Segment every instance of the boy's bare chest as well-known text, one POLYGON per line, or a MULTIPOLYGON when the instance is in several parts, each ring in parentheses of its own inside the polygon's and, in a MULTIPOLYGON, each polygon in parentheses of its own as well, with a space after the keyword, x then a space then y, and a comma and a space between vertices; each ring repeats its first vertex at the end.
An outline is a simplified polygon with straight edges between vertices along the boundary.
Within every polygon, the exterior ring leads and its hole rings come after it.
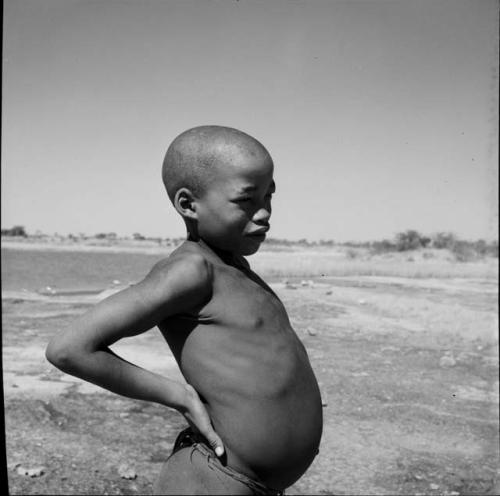
POLYGON ((216 272, 214 279, 214 292, 210 303, 206 309, 215 323, 245 330, 260 330, 269 329, 282 330, 290 327, 288 316, 282 303, 269 287, 257 277, 253 278, 245 273, 232 269, 216 272))

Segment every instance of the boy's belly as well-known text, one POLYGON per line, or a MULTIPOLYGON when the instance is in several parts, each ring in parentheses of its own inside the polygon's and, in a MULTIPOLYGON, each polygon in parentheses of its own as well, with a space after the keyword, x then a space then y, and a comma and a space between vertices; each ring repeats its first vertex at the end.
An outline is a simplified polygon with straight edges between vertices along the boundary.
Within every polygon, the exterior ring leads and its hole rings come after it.
MULTIPOLYGON (((283 339, 277 338, 267 348, 258 343, 253 347, 247 340, 239 350, 244 349, 244 354, 236 348, 225 349, 224 342, 220 342, 213 356, 205 347, 203 355, 196 350, 197 362, 190 359, 183 361, 187 364, 197 363, 195 367, 182 368, 186 378, 207 402, 207 408, 216 431, 221 437, 225 445, 228 465, 237 470, 260 480, 269 487, 283 489, 291 485, 302 476, 312 462, 317 453, 322 430, 322 405, 318 386, 305 351, 294 334, 283 339)), ((191 345, 183 350, 189 354, 191 345)))
POLYGON ((233 408, 219 408, 215 406, 208 409, 215 429, 224 441, 227 455, 227 464, 237 470, 259 480, 269 487, 280 490, 289 487, 303 475, 314 459, 318 451, 322 427, 321 401, 311 406, 304 402, 301 406, 294 403, 292 408, 299 411, 292 411, 281 404, 274 406, 270 404, 265 406, 256 402, 241 402, 233 408))

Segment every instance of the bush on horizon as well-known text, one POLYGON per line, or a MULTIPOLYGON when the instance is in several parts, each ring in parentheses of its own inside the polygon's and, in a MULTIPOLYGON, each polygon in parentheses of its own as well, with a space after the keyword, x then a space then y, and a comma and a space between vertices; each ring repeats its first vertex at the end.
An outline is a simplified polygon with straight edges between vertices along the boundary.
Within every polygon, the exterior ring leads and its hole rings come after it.
POLYGON ((1 229, 1 235, 23 237, 27 237, 28 235, 25 230, 24 226, 16 225, 9 229, 1 229))
POLYGON ((421 248, 428 246, 431 240, 429 237, 421 235, 418 231, 410 229, 410 230, 396 234, 395 244, 397 251, 404 251, 413 250, 421 248))

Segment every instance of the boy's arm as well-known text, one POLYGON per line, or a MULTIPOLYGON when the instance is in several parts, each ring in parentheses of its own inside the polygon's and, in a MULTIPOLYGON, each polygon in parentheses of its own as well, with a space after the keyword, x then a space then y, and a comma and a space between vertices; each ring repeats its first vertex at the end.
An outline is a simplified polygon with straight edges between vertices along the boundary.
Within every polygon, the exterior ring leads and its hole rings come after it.
POLYGON ((108 347, 122 338, 140 334, 154 327, 169 316, 187 311, 208 301, 211 296, 212 286, 211 281, 212 277, 211 268, 202 256, 194 255, 176 256, 157 264, 143 281, 105 299, 83 315, 75 322, 72 328, 53 338, 47 348, 46 355, 48 360, 63 371, 121 395, 136 399, 155 402, 178 410, 210 441, 214 448, 223 444, 213 430, 207 413, 195 390, 191 386, 181 384, 127 362, 112 352, 108 347))

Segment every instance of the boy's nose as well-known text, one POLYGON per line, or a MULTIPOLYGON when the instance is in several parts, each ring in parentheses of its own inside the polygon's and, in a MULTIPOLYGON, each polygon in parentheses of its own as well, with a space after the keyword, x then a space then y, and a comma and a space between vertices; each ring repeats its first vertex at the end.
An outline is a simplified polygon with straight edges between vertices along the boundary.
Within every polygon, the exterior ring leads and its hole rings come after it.
POLYGON ((271 216, 271 210, 266 208, 260 208, 254 215, 252 219, 253 222, 257 224, 267 223, 269 220, 271 216))

